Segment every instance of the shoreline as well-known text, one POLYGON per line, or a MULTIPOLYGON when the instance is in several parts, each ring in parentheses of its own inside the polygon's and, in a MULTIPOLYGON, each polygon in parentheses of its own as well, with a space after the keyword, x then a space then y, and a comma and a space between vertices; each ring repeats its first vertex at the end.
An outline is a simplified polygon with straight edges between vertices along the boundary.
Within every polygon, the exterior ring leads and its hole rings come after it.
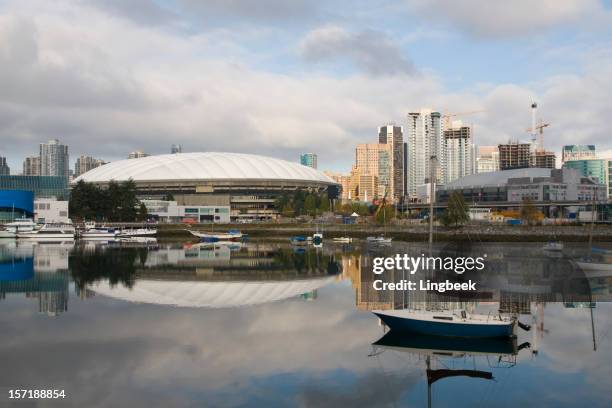
MULTIPOLYGON (((347 236, 353 238, 364 238, 383 234, 398 240, 410 242, 422 242, 428 240, 428 229, 427 225, 391 226, 384 228, 380 226, 357 225, 322 224, 317 227, 315 224, 216 224, 213 230, 218 232, 236 229, 253 237, 289 237, 297 235, 311 235, 318 231, 323 232, 324 236, 328 238, 347 236)), ((483 242, 540 242, 554 240, 560 240, 566 242, 583 242, 589 238, 590 226, 518 226, 496 225, 468 225, 457 229, 436 226, 434 230, 434 240, 438 242, 468 241, 483 242)), ((188 229, 196 231, 211 231, 211 224, 199 224, 189 227, 179 224, 158 224, 158 238, 196 238, 189 234, 188 229)), ((601 242, 612 242, 612 226, 604 225, 596 225, 593 229, 593 240, 601 242)))

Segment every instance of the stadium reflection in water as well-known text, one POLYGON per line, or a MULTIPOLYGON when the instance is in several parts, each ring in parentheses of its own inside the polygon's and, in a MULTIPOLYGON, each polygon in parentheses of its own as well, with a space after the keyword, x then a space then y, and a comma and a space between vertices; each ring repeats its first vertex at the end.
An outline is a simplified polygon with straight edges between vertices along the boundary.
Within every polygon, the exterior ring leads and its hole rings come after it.
POLYGON ((572 260, 582 256, 583 246, 567 246, 562 255, 551 256, 532 244, 441 245, 433 250, 438 256, 487 256, 487 268, 480 273, 434 275, 436 280, 478 280, 478 293, 429 293, 373 290, 374 279, 397 282, 408 277, 403 271, 390 270, 381 275, 372 274, 372 258, 403 253, 418 257, 428 249, 418 244, 396 243, 389 247, 325 244, 322 248, 298 247, 256 240, 247 244, 164 244, 149 246, 128 246, 117 244, 70 244, 0 243, 0 321, 5 329, 0 332, 0 356, 8 370, 0 370, 0 385, 25 387, 43 384, 65 389, 74 406, 103 398, 99 405, 170 406, 214 405, 397 406, 454 406, 575 405, 606 406, 612 403, 608 391, 612 351, 608 337, 612 318, 609 305, 612 278, 605 275, 586 276, 572 260), (467 339, 396 333, 383 326, 370 310, 414 308, 463 309, 485 313, 512 313, 532 328, 511 339, 467 339))

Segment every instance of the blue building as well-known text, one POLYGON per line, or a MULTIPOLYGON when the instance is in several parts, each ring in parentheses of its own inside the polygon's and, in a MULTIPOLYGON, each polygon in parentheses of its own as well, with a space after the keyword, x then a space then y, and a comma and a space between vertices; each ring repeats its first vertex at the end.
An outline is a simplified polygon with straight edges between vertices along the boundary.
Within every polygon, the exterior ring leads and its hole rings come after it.
POLYGON ((300 155, 300 164, 316 169, 317 169, 317 155, 314 153, 304 153, 300 155))
POLYGON ((32 176, 10 175, 8 176, 0 176, 0 190, 25 190, 33 192, 35 198, 55 198, 59 200, 68 200, 70 195, 70 190, 68 181, 68 177, 60 176, 32 176))
POLYGON ((0 223, 11 222, 13 219, 21 217, 26 217, 33 218, 33 209, 34 195, 32 191, 20 190, 0 190, 0 223))

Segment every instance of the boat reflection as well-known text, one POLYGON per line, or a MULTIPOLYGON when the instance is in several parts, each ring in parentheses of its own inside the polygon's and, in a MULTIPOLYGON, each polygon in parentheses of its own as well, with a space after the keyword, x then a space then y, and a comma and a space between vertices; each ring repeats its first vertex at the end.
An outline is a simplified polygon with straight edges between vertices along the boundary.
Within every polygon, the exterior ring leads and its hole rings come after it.
MULTIPOLYGON (((379 359, 385 351, 398 352, 421 365, 424 363, 427 383, 427 399, 428 407, 432 406, 433 394, 432 385, 441 380, 453 377, 463 377, 487 380, 495 380, 493 370, 511 368, 515 366, 519 352, 530 347, 528 341, 518 346, 515 338, 467 338, 408 334, 390 331, 372 344, 372 352, 368 355, 379 359)), ((393 359, 400 358, 394 355, 393 359)))

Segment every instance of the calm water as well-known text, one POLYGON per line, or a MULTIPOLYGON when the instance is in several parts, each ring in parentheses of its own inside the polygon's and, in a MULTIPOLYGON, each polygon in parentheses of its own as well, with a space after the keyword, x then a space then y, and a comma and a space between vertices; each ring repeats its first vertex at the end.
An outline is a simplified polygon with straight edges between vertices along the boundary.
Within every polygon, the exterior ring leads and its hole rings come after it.
POLYGON ((416 244, 400 243, 372 251, 358 245, 293 248, 285 244, 254 241, 240 246, 159 245, 147 248, 89 243, 76 245, 52 244, 0 243, 0 406, 9 405, 8 388, 65 389, 67 397, 62 403, 39 401, 37 406, 143 406, 152 407, 229 406, 297 406, 320 407, 355 406, 428 406, 427 363, 432 370, 452 369, 468 375, 446 377, 431 384, 431 402, 433 407, 550 406, 575 406, 594 407, 611 405, 612 357, 610 304, 606 302, 612 280, 604 277, 588 280, 578 277, 568 257, 579 256, 584 247, 566 247, 563 257, 543 253, 540 244, 482 244, 473 246, 436 248, 440 251, 486 253, 491 261, 486 276, 492 298, 477 307, 512 308, 521 313, 520 320, 533 326, 531 332, 520 332, 516 342, 473 342, 467 351, 456 344, 386 335, 371 309, 396 307, 405 300, 405 294, 372 291, 372 256, 408 252, 417 254, 424 250, 416 244))

